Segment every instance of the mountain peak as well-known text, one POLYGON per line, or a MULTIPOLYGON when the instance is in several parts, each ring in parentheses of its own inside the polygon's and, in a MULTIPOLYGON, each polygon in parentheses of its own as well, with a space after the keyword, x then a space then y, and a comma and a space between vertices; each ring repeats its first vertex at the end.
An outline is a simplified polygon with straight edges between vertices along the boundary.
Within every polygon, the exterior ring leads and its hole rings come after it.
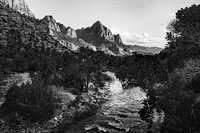
POLYGON ((52 15, 47 15, 42 19, 48 19, 49 20, 54 19, 52 15))
POLYGON ((123 43, 120 35, 118 34, 116 35, 114 35, 115 42, 119 44, 123 43))
POLYGON ((125 50, 126 46, 123 43, 119 34, 118 35, 114 35, 111 31, 110 29, 105 26, 99 21, 97 21, 90 27, 79 29, 77 31, 76 29, 78 38, 80 38, 89 43, 95 46, 99 49, 100 49, 105 52, 105 48, 106 49, 116 55, 122 55, 129 54, 128 51, 129 50, 125 50))
POLYGON ((45 23, 46 26, 48 26, 48 30, 50 35, 54 36, 55 34, 56 33, 61 32, 60 28, 57 23, 55 19, 50 15, 46 15, 41 21, 44 23, 45 23))
POLYGON ((34 15, 29 8, 27 2, 24 0, 0 0, 0 1, 3 5, 7 5, 11 8, 21 13, 22 14, 24 14, 31 17, 36 17, 34 15))
POLYGON ((103 28, 107 28, 99 21, 96 21, 91 27, 91 29, 103 30, 103 28))
POLYGON ((48 28, 49 34, 57 38, 61 36, 65 36, 65 35, 73 38, 77 38, 76 31, 72 28, 68 26, 69 27, 64 27, 66 26, 58 22, 55 22, 57 21, 53 18, 54 17, 50 15, 46 15, 42 20, 43 24, 44 22, 48 28))
POLYGON ((102 24, 99 20, 97 21, 92 25, 102 25, 102 24))
POLYGON ((119 34, 118 35, 114 35, 111 31, 110 29, 105 26, 104 26, 99 20, 95 22, 92 26, 85 29, 86 28, 79 29, 78 28, 77 33, 80 38, 85 39, 85 41, 89 41, 89 42, 91 41, 90 37, 92 38, 96 38, 96 40, 99 40, 94 42, 93 41, 90 43, 95 43, 95 45, 98 45, 102 43, 102 41, 109 41, 114 43, 121 44, 122 42, 121 38, 119 34), (89 37, 86 37, 87 36, 89 37))

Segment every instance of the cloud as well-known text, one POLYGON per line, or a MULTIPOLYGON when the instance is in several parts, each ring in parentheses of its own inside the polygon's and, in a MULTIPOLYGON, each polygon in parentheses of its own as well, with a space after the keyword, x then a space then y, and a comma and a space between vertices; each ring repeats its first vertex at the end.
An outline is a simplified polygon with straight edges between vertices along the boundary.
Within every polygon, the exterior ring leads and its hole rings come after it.
POLYGON ((164 47, 166 43, 165 39, 163 38, 154 37, 150 35, 147 33, 136 34, 132 35, 128 32, 124 31, 124 32, 119 31, 121 30, 115 29, 111 29, 111 31, 115 34, 120 34, 121 37, 124 43, 124 44, 131 45, 138 45, 142 46, 155 47, 159 47, 164 48, 164 47))
POLYGON ((169 13, 168 11, 168 15, 174 17, 175 17, 175 13, 169 13))

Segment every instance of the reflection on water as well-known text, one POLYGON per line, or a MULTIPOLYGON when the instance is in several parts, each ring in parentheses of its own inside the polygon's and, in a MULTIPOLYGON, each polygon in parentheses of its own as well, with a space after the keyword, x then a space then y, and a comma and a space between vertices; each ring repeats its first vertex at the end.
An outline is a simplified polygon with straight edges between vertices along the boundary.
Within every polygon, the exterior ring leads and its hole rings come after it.
POLYGON ((130 90, 127 90, 118 94, 113 95, 106 104, 104 104, 97 114, 96 119, 92 125, 88 124, 89 125, 86 125, 85 129, 89 131, 90 130, 101 131, 105 132, 116 133, 133 132, 142 133, 146 131, 147 123, 143 121, 139 118, 138 111, 144 106, 140 103, 143 101, 138 101, 144 99, 146 95, 138 88, 134 88, 130 90))
POLYGON ((113 93, 114 95, 114 93, 118 93, 123 92, 123 90, 121 82, 120 83, 119 79, 117 79, 114 73, 108 71, 108 72, 105 73, 112 78, 112 82, 109 84, 109 88, 112 94, 113 93))
POLYGON ((79 122, 75 125, 73 125, 65 132, 68 133, 99 133, 103 132, 110 133, 145 133, 147 128, 147 123, 143 121, 139 118, 138 111, 143 107, 142 100, 146 98, 146 94, 138 87, 123 91, 121 84, 118 79, 117 80, 115 76, 112 72, 107 74, 112 77, 113 81, 110 85, 110 89, 112 93, 112 95, 109 99, 101 108, 96 115, 79 122))

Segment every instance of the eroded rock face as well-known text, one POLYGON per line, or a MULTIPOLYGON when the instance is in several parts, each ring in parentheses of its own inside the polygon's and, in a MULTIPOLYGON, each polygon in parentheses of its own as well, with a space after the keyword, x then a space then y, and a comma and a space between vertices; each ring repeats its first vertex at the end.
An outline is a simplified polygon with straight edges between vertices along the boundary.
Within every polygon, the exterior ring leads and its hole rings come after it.
POLYGON ((86 46, 94 50, 95 50, 92 45, 87 43, 81 39, 77 38, 77 36, 76 32, 73 28, 69 27, 65 27, 63 24, 56 22, 56 20, 51 16, 45 16, 41 21, 40 23, 47 33, 53 37, 55 39, 61 44, 71 50, 74 51, 78 50, 79 47, 86 47, 86 46))
POLYGON ((42 20, 42 21, 45 25, 50 35, 55 36, 56 36, 56 34, 61 32, 60 28, 55 19, 51 16, 45 16, 42 20))
POLYGON ((98 48, 99 49, 105 52, 106 49, 107 53, 114 55, 125 55, 129 54, 129 51, 124 49, 126 49, 126 47, 123 43, 119 34, 118 35, 114 35, 111 31, 111 30, 106 27, 99 21, 98 21, 91 26, 92 27, 84 28, 76 30, 78 38, 80 38, 87 42, 92 44, 98 48))
POLYGON ((24 0, 0 0, 0 3, 4 5, 7 5, 13 9, 21 13, 31 17, 36 17, 34 15, 29 8, 27 2, 24 0))
POLYGON ((116 43, 120 44, 123 43, 121 38, 119 34, 115 35, 114 34, 114 39, 116 43))
POLYGON ((65 48, 56 40, 52 37, 47 34, 44 24, 40 23, 40 20, 28 17, 25 16, 9 7, 2 5, 0 5, 0 36, 0 45, 6 46, 8 45, 12 46, 13 45, 17 45, 21 44, 24 46, 26 45, 33 48, 37 46, 37 47, 40 46, 51 49, 55 49, 59 51, 65 51, 65 48))
POLYGON ((46 16, 42 19, 42 23, 43 23, 48 27, 46 27, 49 32, 49 34, 56 38, 64 38, 62 37, 66 36, 74 38, 77 38, 76 32, 73 28, 69 27, 65 27, 63 24, 56 22, 56 20, 51 16, 46 16))
POLYGON ((77 36, 76 31, 72 28, 68 26, 67 28, 62 24, 58 23, 59 27, 60 27, 61 33, 66 34, 68 36, 72 37, 73 38, 77 38, 77 36))
POLYGON ((111 30, 106 27, 99 21, 97 21, 97 22, 93 24, 91 28, 91 32, 95 33, 93 34, 100 37, 104 39, 106 39, 112 42, 116 41, 114 39, 114 37, 111 31, 111 30))
POLYGON ((77 34, 79 38, 81 38, 86 41, 92 43, 97 46, 98 45, 102 44, 104 40, 110 41, 111 42, 115 42, 115 40, 114 36, 111 31, 111 30, 106 27, 99 21, 98 21, 91 26, 91 27, 79 29, 77 30, 77 34))

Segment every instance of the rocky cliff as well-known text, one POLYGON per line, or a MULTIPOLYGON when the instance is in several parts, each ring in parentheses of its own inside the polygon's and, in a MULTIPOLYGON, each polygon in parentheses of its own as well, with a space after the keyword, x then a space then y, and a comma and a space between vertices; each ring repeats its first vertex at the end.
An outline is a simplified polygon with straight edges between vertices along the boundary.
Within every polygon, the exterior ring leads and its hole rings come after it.
POLYGON ((60 43, 47 33, 46 29, 44 27, 46 26, 42 23, 40 22, 42 21, 31 17, 27 17, 26 15, 23 15, 20 13, 7 6, 0 5, 0 45, 8 46, 6 45, 14 46, 18 47, 19 45, 23 47, 33 47, 44 46, 45 48, 56 49, 60 51, 65 51, 66 49, 60 43))
POLYGON ((57 22, 52 16, 45 16, 41 21, 41 22, 46 30, 46 32, 50 35, 55 39, 59 41, 60 43, 61 44, 71 50, 75 51, 80 47, 85 46, 83 47, 87 46, 92 49, 95 50, 97 49, 94 46, 87 43, 81 39, 77 37, 76 31, 72 28, 68 26, 69 27, 66 27, 62 24, 57 22))
POLYGON ((16 11, 17 11, 28 16, 33 17, 34 17, 34 15, 29 8, 27 2, 24 0, 0 0, 0 4, 4 5, 8 6, 7 5, 16 11))
POLYGON ((92 44, 98 48, 96 49, 99 49, 107 53, 115 55, 126 55, 131 53, 129 51, 123 43, 119 34, 118 35, 114 35, 111 31, 111 30, 106 27, 99 21, 98 21, 95 23, 90 27, 80 29, 76 30, 77 34, 77 36, 87 42, 92 44))
POLYGON ((88 42, 93 43, 93 45, 98 46, 102 44, 104 40, 110 41, 111 42, 115 42, 115 39, 111 31, 111 30, 106 27, 99 21, 98 21, 91 26, 91 27, 79 29, 77 31, 76 29, 78 37, 83 39, 84 40, 88 42))
POLYGON ((63 24, 56 22, 56 21, 52 16, 48 15, 49 16, 46 16, 40 21, 46 25, 46 29, 48 30, 49 34, 57 38, 59 38, 59 36, 66 36, 74 38, 77 38, 76 31, 72 28, 68 26, 69 27, 65 27, 63 24))
MULTIPOLYGON (((104 26, 99 20, 90 27, 76 30, 70 27, 66 27, 62 24, 57 22, 53 17, 49 15, 40 20, 36 19, 33 17, 26 17, 29 16, 34 16, 30 10, 24 0, 0 0, 0 5, 1 9, 0 16, 0 28, 1 28, 0 32, 1 36, 0 41, 2 45, 21 43, 27 44, 27 43, 39 45, 43 45, 61 50, 65 49, 69 49, 75 51, 80 47, 88 47, 94 50, 100 50, 108 54, 120 56, 123 55, 129 55, 133 52, 137 52, 139 48, 130 46, 124 45, 121 38, 119 34, 115 36, 108 27, 104 26)), ((143 47, 143 51, 147 52, 153 50, 144 48, 143 47)), ((154 53, 155 49, 153 49, 154 53)))
POLYGON ((76 31, 72 28, 68 26, 67 29, 63 24, 59 23, 58 24, 59 26, 62 34, 64 34, 73 38, 77 38, 77 36, 76 31))

